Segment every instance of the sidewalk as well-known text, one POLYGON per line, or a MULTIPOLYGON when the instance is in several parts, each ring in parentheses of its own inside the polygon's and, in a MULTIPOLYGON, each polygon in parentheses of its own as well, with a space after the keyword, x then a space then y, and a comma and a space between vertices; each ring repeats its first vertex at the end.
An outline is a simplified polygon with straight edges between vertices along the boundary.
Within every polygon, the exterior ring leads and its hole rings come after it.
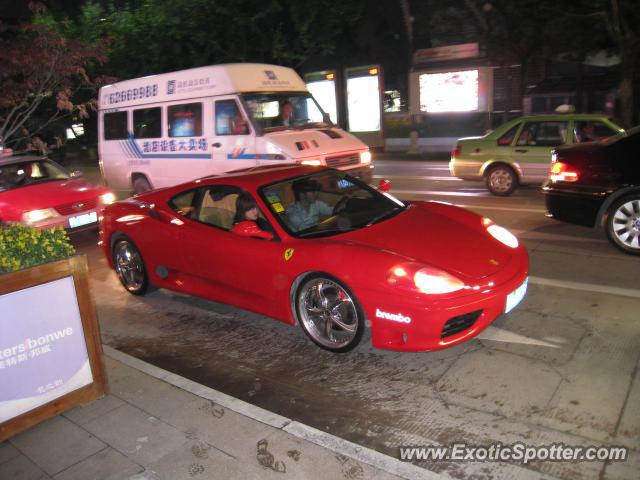
POLYGON ((124 479, 132 480, 229 479, 327 479, 344 478, 348 480, 373 479, 441 479, 439 475, 349 442, 264 410, 163 370, 105 346, 105 359, 110 391, 106 397, 84 407, 79 407, 53 418, 0 444, 0 480, 53 479, 57 480, 124 479))

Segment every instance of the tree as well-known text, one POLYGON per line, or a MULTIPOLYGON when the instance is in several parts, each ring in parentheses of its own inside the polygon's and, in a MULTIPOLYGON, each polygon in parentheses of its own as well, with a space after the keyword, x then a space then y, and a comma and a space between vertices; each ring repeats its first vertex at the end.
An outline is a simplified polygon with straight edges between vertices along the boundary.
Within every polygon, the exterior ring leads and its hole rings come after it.
POLYGON ((83 6, 81 15, 77 20, 80 29, 87 38, 113 36, 113 42, 109 50, 109 61, 103 70, 121 79, 212 64, 239 62, 265 62, 297 67, 312 55, 333 53, 337 38, 343 32, 357 24, 363 1, 317 0, 236 0, 232 2, 219 0, 144 0, 134 7, 127 6, 117 9, 105 8, 93 2, 83 6))
POLYGON ((0 124, 0 142, 6 145, 15 145, 35 136, 52 123, 71 115, 86 117, 90 109, 95 109, 95 99, 88 98, 78 101, 78 94, 87 90, 95 91, 97 83, 87 75, 87 66, 105 61, 104 50, 101 45, 87 44, 83 41, 67 38, 63 35, 64 25, 58 24, 48 17, 40 4, 30 4, 34 18, 15 25, 4 25, 0 34, 0 124))

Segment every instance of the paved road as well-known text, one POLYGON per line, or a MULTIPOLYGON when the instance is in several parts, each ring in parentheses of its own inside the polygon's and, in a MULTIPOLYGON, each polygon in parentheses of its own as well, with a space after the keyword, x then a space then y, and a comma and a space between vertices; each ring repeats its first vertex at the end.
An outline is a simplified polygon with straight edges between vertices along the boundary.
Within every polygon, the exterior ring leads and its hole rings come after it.
POLYGON ((532 285, 521 307, 499 319, 477 339, 444 351, 409 354, 374 350, 365 342, 352 353, 334 356, 311 345, 299 330, 232 307, 158 290, 140 299, 124 292, 95 246, 95 237, 89 234, 74 239, 80 250, 89 256, 94 294, 105 344, 237 397, 363 445, 397 456, 399 446, 462 443, 487 446, 493 442, 537 444, 561 442, 568 445, 623 445, 632 449, 628 462, 533 463, 525 466, 512 464, 421 462, 423 467, 459 478, 541 478, 541 474, 564 479, 636 478, 640 467, 640 319, 640 259, 620 254, 609 245, 601 232, 558 223, 544 216, 543 199, 536 188, 523 188, 509 198, 492 197, 480 184, 450 178, 445 162, 385 162, 377 163, 376 175, 393 180, 392 192, 402 199, 431 199, 464 205, 515 231, 530 250, 532 285))

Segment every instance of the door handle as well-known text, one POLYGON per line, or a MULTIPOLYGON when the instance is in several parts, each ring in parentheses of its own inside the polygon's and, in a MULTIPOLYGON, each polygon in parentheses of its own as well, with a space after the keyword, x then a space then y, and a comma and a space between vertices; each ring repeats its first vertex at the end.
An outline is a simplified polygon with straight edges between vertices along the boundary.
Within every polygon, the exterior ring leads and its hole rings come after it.
POLYGON ((220 142, 216 142, 212 144, 212 147, 219 148, 222 146, 220 142))
POLYGON ((529 151, 526 149, 515 149, 515 152, 520 153, 525 153, 529 151))

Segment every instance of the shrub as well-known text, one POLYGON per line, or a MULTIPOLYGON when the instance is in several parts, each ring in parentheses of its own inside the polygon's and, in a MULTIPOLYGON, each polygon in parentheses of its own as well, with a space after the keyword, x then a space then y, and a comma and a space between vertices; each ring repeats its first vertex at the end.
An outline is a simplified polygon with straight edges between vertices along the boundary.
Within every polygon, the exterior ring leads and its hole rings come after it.
POLYGON ((0 226, 0 274, 4 274, 49 262, 66 258, 76 253, 74 247, 70 244, 66 231, 60 227, 46 230, 42 230, 18 224, 0 226))

